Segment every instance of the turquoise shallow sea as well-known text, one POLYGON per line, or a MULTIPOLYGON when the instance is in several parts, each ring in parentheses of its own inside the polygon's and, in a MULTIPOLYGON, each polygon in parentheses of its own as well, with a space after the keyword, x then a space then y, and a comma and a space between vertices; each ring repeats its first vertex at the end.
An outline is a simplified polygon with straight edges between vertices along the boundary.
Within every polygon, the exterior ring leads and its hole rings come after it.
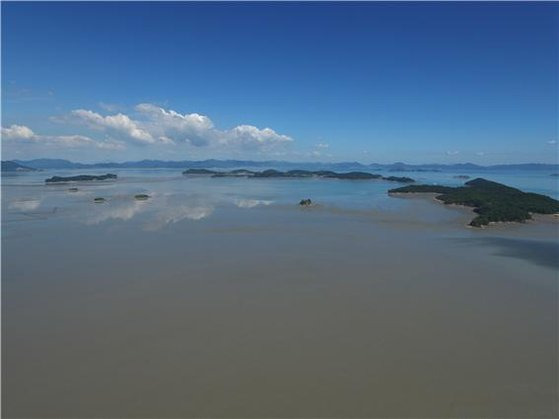
MULTIPOLYGON (((386 192, 391 188, 399 187, 397 183, 378 181, 350 181, 319 179, 272 179, 186 178, 177 169, 152 169, 148 170, 126 169, 97 169, 95 170, 52 170, 3 176, 4 195, 8 199, 46 199, 50 196, 54 198, 56 191, 67 190, 66 185, 45 187, 44 179, 54 175, 69 176, 81 173, 101 174, 107 172, 116 173, 120 177, 117 184, 86 185, 82 192, 89 193, 108 190, 113 193, 148 192, 148 193, 169 192, 205 196, 211 201, 233 199, 251 199, 283 204, 289 204, 302 197, 310 197, 317 202, 330 205, 352 208, 361 208, 394 209, 402 205, 387 196, 386 192), (18 185, 25 188, 18 190, 18 185)), ((468 175, 471 179, 481 177, 524 190, 544 194, 559 199, 559 177, 553 177, 551 172, 545 171, 510 171, 457 172, 379 172, 386 176, 408 176, 413 178, 419 183, 424 183, 457 186, 466 181, 455 177, 461 175, 468 175)))

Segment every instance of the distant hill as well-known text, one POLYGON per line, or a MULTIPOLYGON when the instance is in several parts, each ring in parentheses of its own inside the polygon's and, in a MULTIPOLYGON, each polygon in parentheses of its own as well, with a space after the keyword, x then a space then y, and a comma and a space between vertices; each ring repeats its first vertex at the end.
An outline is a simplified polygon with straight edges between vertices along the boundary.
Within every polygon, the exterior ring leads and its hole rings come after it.
POLYGON ((23 165, 37 169, 67 169, 82 168, 86 168, 90 166, 89 164, 75 163, 67 160, 61 159, 48 159, 37 159, 25 161, 19 160, 12 160, 18 164, 23 165))
POLYGON ((1 171, 4 172, 23 172, 36 171, 37 169, 26 166, 18 163, 14 161, 1 161, 1 171))
POLYGON ((308 162, 289 162, 272 160, 266 161, 238 160, 220 160, 212 159, 196 161, 185 160, 181 161, 147 160, 123 162, 119 163, 113 162, 91 163, 77 163, 66 160, 58 159, 37 159, 33 160, 15 160, 17 163, 40 169, 53 169, 118 168, 174 168, 181 169, 198 168, 221 169, 248 168, 258 168, 267 169, 271 168, 285 170, 304 168, 316 170, 334 170, 347 171, 355 169, 371 169, 370 166, 354 162, 330 163, 308 162))
POLYGON ((115 168, 174 168, 183 170, 192 168, 219 169, 254 168, 284 170, 304 169, 308 170, 363 171, 393 171, 412 172, 443 171, 454 172, 482 172, 488 170, 508 171, 507 170, 559 171, 559 164, 542 164, 536 163, 501 165, 483 166, 470 163, 450 164, 408 164, 400 162, 389 164, 380 164, 376 163, 364 164, 357 162, 338 162, 334 163, 322 162, 290 162, 273 160, 263 161, 241 160, 219 160, 213 159, 194 161, 189 160, 177 161, 147 160, 123 162, 79 163, 61 159, 36 159, 32 160, 13 160, 17 164, 31 168, 40 169, 90 169, 102 168, 106 169, 115 168))

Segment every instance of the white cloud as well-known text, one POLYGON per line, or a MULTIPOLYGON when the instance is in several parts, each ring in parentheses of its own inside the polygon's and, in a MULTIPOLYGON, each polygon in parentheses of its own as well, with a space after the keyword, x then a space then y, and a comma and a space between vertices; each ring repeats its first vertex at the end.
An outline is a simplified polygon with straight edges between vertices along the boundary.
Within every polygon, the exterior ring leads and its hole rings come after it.
POLYGON ((451 156, 460 154, 459 153, 459 151, 446 151, 446 155, 451 156))
POLYGON ((474 153, 478 156, 484 156, 485 154, 485 152, 481 151, 474 153))
POLYGON ((8 128, 1 127, 1 134, 3 139, 10 140, 16 140, 20 139, 29 140, 34 138, 35 136, 34 132, 29 128, 25 126, 21 125, 12 125, 8 128))
POLYGON ((289 144, 293 141, 289 136, 280 134, 270 128, 260 128, 250 125, 239 125, 227 130, 221 130, 216 128, 212 120, 207 116, 196 113, 184 114, 149 103, 142 103, 135 106, 136 118, 131 117, 122 113, 104 116, 91 110, 79 109, 73 110, 67 118, 56 120, 75 122, 82 124, 92 129, 105 132, 109 135, 138 144, 187 144, 194 147, 208 147, 242 151, 251 151, 270 152, 289 144))
MULTIPOLYGON (((280 155, 288 150, 287 146, 293 142, 291 137, 278 133, 270 128, 260 128, 252 125, 242 124, 229 129, 218 129, 209 117, 198 113, 185 114, 150 103, 142 103, 137 105, 132 113, 126 114, 121 112, 105 114, 86 109, 75 109, 65 115, 49 118, 54 122, 81 126, 89 131, 73 135, 40 135, 23 125, 14 125, 2 129, 2 136, 5 140, 18 141, 11 144, 37 144, 64 147, 73 147, 88 146, 102 149, 123 150, 127 144, 150 146, 173 145, 182 144, 191 147, 191 153, 204 148, 212 153, 241 154, 246 152, 259 154, 280 155), (104 134, 104 140, 95 139, 95 130, 104 134)), ((107 110, 116 108, 110 104, 100 103, 101 107, 107 110)), ((161 151, 174 149, 159 148, 161 151)))
POLYGON ((89 146, 102 149, 113 150, 122 150, 125 148, 124 144, 114 141, 98 141, 82 135, 66 135, 64 136, 40 136, 39 140, 51 145, 70 147, 74 147, 89 146))
POLYGON ((554 139, 547 141, 547 144, 552 145, 553 145, 557 144, 557 140, 552 140, 554 139))
POLYGON ((144 103, 136 106, 135 110, 148 120, 143 124, 154 136, 168 142, 184 142, 196 146, 206 146, 215 139, 213 122, 208 117, 196 113, 188 114, 181 114, 172 110, 167 110, 152 104, 144 103))
POLYGON ((311 157, 315 158, 322 157, 329 157, 333 156, 329 153, 327 153, 327 152, 329 148, 329 144, 325 143, 317 143, 313 145, 311 150, 306 153, 305 152, 305 157, 311 157))
POLYGON ((275 131, 269 128, 260 129, 254 126, 248 125, 239 125, 230 130, 223 133, 223 139, 226 145, 240 146, 245 149, 259 148, 265 150, 288 144, 293 141, 290 137, 276 133, 275 131))
POLYGON ((100 108, 108 112, 115 112, 119 111, 123 109, 123 106, 116 104, 103 102, 99 102, 98 104, 100 108))
POLYGON ((71 115, 84 123, 92 129, 102 130, 106 130, 110 133, 123 136, 139 142, 148 144, 157 142, 150 133, 139 127, 137 123, 129 118, 127 115, 120 113, 113 115, 103 116, 93 111, 81 109, 71 111, 71 115))
POLYGON ((114 141, 98 141, 82 135, 63 135, 59 136, 47 135, 40 135, 35 133, 28 127, 21 125, 12 125, 7 128, 1 127, 2 139, 14 143, 18 142, 39 144, 48 146, 63 147, 79 147, 88 146, 96 148, 114 150, 120 150, 124 148, 124 144, 114 141))

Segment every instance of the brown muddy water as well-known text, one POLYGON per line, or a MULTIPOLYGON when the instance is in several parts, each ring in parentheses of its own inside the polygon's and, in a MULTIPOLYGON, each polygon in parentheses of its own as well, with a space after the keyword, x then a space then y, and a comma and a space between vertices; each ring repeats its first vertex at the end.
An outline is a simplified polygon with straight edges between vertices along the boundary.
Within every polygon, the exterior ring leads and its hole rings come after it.
POLYGON ((557 223, 550 219, 508 228, 475 230, 464 227, 468 214, 425 200, 386 197, 387 185, 374 186, 264 181, 255 185, 248 180, 140 180, 124 178, 115 184, 79 185, 79 192, 69 193, 67 187, 5 182, 2 194, 2 411, 5 418, 113 418, 416 417, 558 417, 558 256, 557 223), (295 203, 309 196, 319 205, 301 210, 295 203), (134 201, 134 193, 150 193, 148 201, 134 201), (93 204, 95 196, 107 197, 107 203, 93 204), (353 189, 350 195, 338 193, 340 187, 353 189))

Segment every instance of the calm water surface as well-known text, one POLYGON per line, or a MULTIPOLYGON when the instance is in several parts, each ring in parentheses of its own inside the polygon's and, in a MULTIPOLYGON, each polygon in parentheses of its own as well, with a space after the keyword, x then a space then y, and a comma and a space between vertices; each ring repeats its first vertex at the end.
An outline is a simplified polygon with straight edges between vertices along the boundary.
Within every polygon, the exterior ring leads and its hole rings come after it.
MULTIPOLYGON (((5 417, 61 417, 66 418, 135 417, 557 417, 557 371, 558 223, 547 217, 538 222, 477 230, 465 227, 472 214, 466 210, 446 207, 426 198, 394 198, 385 193, 397 184, 380 181, 185 178, 176 170, 120 170, 118 181, 76 185, 79 192, 68 192, 69 185, 43 185, 46 177, 77 172, 53 171, 3 177, 2 182, 2 254, 3 412, 5 417), (298 208, 297 201, 308 197, 318 204, 311 209, 298 208), (136 193, 149 193, 149 201, 135 201, 136 193), (94 197, 106 197, 106 203, 93 204, 94 197)), ((557 197, 557 180, 547 174, 519 173, 487 175, 483 177, 557 197)), ((448 173, 412 173, 418 180, 448 184, 460 184, 448 173)))

